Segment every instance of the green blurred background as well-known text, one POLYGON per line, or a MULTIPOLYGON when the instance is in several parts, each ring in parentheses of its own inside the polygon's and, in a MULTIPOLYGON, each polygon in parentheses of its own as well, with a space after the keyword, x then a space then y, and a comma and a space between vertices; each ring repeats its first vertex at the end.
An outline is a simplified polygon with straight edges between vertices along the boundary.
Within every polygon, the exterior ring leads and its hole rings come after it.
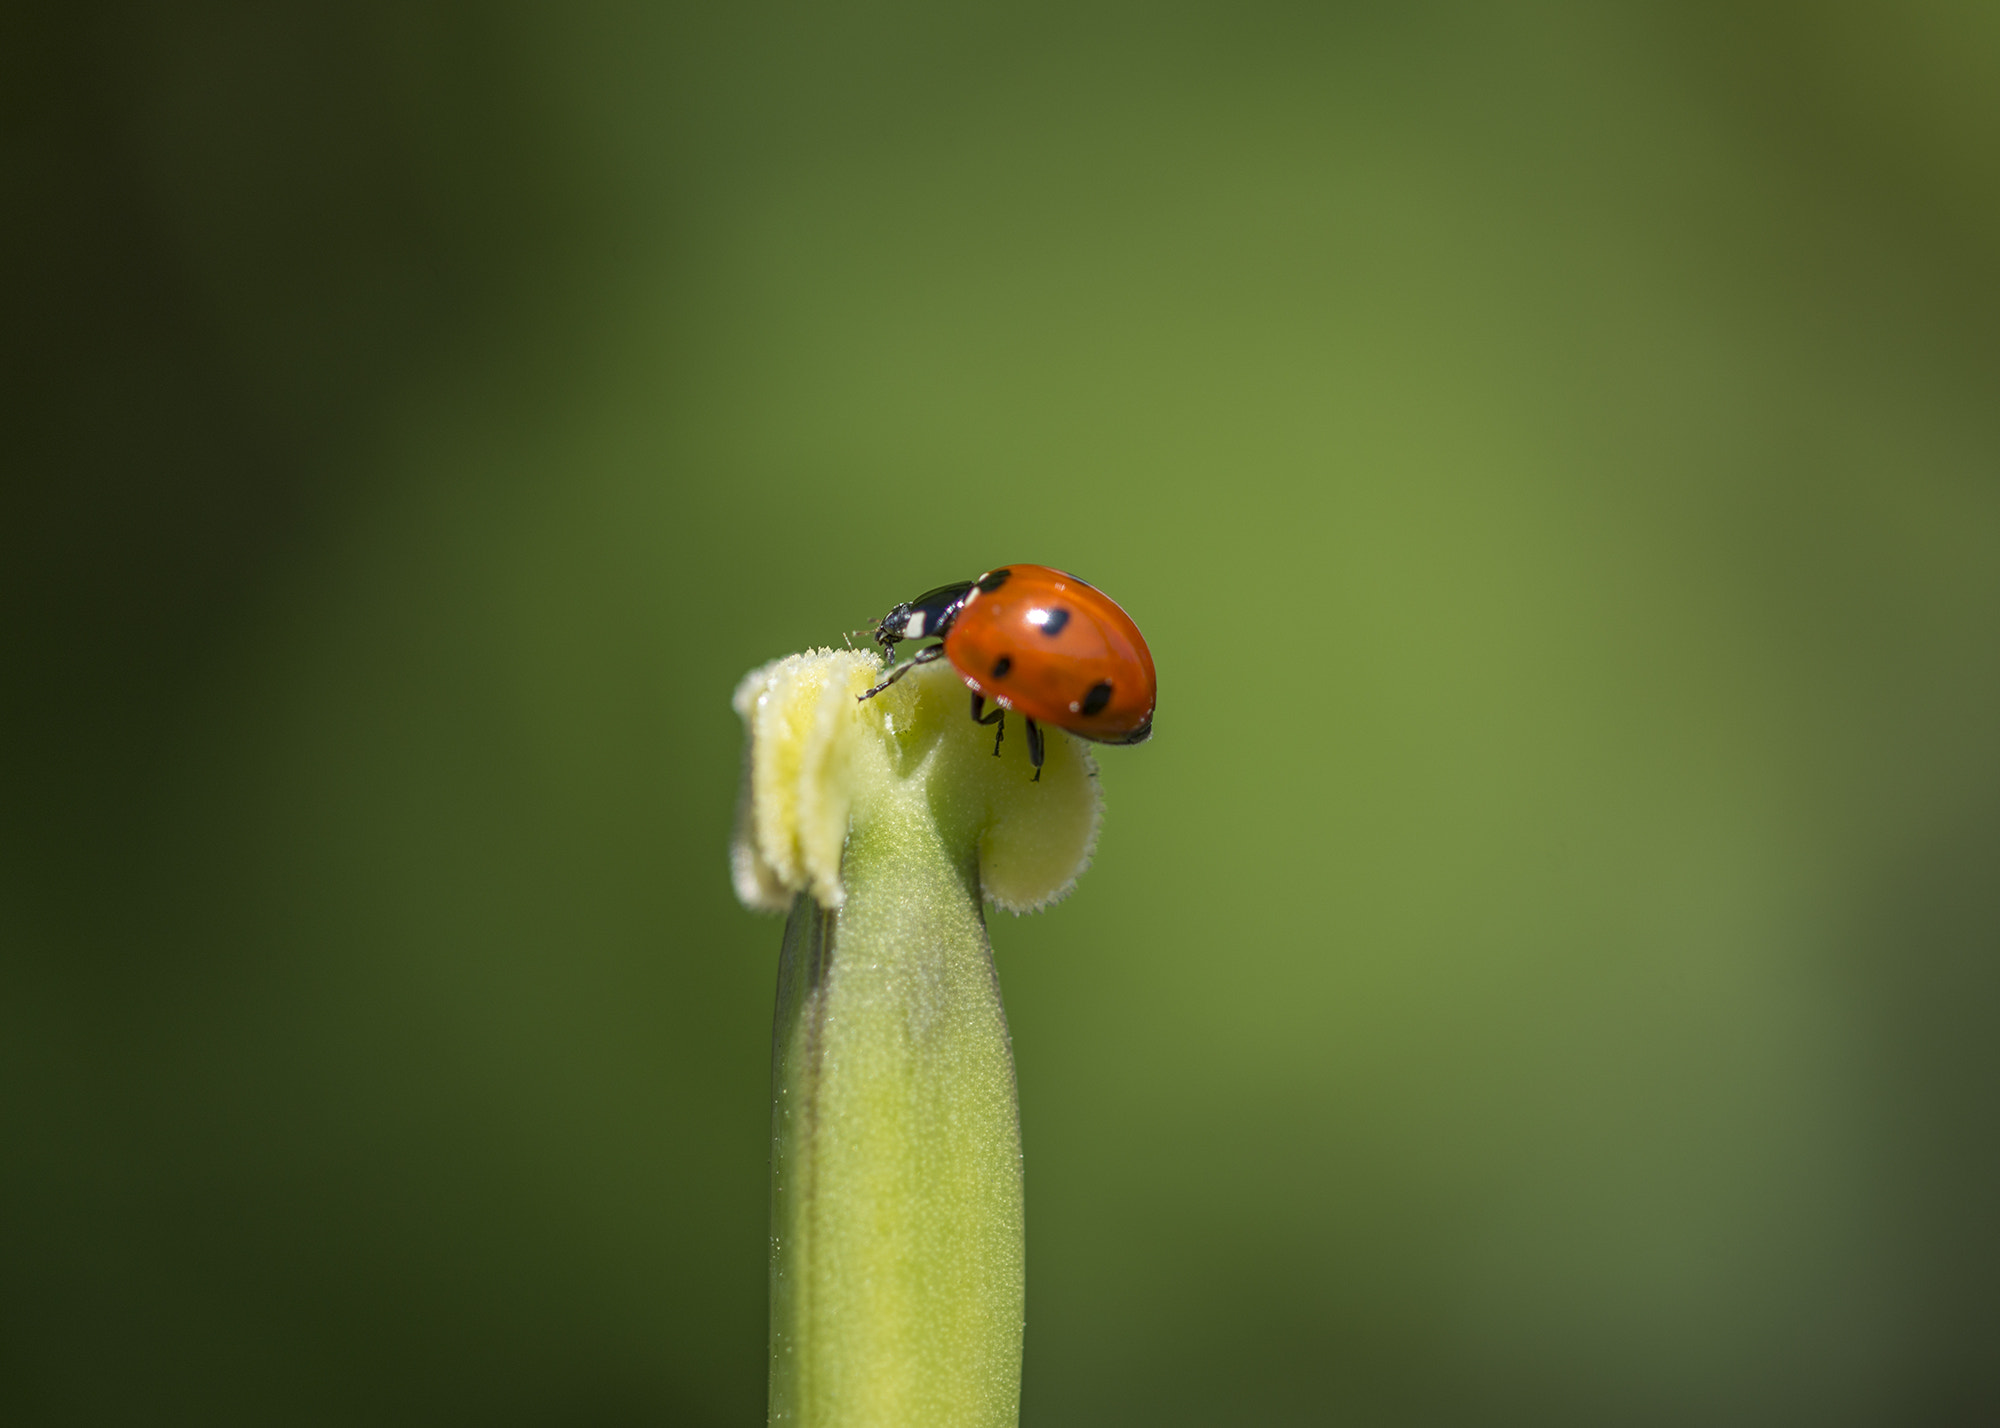
POLYGON ((744 1425, 762 1422, 768 1023, 780 926, 735 906, 725 868, 739 747, 728 691, 750 665, 852 630, 918 589, 1018 559, 1074 568, 1116 595, 1148 631, 1164 682, 1155 742, 1102 757, 1110 813, 1094 870, 1060 909, 992 926, 1020 1069, 1030 1201, 1027 1424, 1960 1424, 2000 1417, 2000 7, 1986 0, 1795 4, 974 6, 9 5, 0 26, 5 165, 0 730, 0 1410, 13 1423, 744 1425))

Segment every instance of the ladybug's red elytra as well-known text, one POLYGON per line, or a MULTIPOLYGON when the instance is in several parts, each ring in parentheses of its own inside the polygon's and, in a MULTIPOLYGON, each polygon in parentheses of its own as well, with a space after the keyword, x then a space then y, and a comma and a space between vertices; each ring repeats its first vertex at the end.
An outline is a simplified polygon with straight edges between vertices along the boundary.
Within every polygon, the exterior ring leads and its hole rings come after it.
POLYGON ((1038 564, 998 567, 973 580, 942 586, 894 608, 878 622, 873 635, 892 659, 898 642, 922 638, 939 639, 893 669, 860 699, 870 698, 919 665, 946 657, 972 691, 972 718, 996 726, 996 757, 1009 709, 1024 716, 1031 763, 1038 781, 1045 755, 1040 723, 1060 727, 1090 741, 1134 745, 1150 737, 1157 680, 1150 652, 1136 624, 1113 600, 1077 577, 1038 564), (999 707, 986 713, 987 699, 999 707))

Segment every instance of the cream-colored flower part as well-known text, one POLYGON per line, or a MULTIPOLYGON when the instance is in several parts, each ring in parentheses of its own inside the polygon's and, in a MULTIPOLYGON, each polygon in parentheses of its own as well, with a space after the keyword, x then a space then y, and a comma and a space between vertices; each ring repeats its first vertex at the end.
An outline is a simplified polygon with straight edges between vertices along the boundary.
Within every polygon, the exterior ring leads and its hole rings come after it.
POLYGON ((1065 895, 1089 862, 1102 814, 1095 762, 1082 742, 1058 729, 1045 729, 1045 763, 1039 783, 1033 780, 1020 716, 1010 716, 999 758, 993 755, 994 731, 971 721, 968 689, 944 660, 919 668, 873 699, 858 698, 883 672, 877 657, 860 651, 822 649, 784 657, 749 673, 738 686, 733 701, 746 729, 746 764, 731 862, 740 900, 755 910, 784 911, 801 890, 831 909, 843 903, 842 863, 850 833, 876 819, 897 825, 914 814, 932 822, 947 848, 976 856, 983 897, 1010 912, 1033 911, 1065 895))

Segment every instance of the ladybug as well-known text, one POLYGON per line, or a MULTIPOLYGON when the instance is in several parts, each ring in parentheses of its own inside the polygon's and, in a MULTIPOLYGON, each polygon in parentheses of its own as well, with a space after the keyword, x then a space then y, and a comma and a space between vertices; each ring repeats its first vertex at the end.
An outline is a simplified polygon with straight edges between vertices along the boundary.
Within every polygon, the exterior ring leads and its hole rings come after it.
POLYGON ((939 639, 893 669, 859 699, 872 698, 915 667, 946 657, 971 689, 972 716, 976 723, 996 725, 995 756, 999 752, 1008 710, 1024 716, 1030 760, 1038 782, 1045 756, 1041 724, 1054 725, 1096 743, 1137 745, 1151 735, 1157 681, 1151 654, 1137 626, 1113 600, 1075 576, 1041 565, 1017 565, 992 569, 974 580, 941 586, 888 611, 872 634, 892 661, 898 642, 923 638, 939 639), (986 713, 989 697, 997 707, 986 713))

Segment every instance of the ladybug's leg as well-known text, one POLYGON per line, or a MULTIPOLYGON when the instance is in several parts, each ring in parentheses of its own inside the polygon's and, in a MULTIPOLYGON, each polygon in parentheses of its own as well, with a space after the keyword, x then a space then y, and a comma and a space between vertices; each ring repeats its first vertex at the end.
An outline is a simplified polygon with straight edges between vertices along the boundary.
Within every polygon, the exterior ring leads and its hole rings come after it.
POLYGON ((989 714, 983 713, 985 701, 984 695, 974 692, 971 697, 973 721, 981 725, 992 724, 996 726, 996 738, 994 756, 998 757, 1000 753, 1001 741, 1004 736, 1004 719, 1006 711, 1004 706, 998 706, 989 714))
POLYGON ((1025 719, 1027 741, 1030 759, 1035 771, 1031 781, 1039 781, 1044 760, 1044 745, 1042 732, 1034 719, 1025 719))
POLYGON ((856 698, 864 701, 883 691, 915 667, 933 662, 944 655, 944 647, 942 643, 919 650, 909 661, 895 667, 876 685, 856 698))

